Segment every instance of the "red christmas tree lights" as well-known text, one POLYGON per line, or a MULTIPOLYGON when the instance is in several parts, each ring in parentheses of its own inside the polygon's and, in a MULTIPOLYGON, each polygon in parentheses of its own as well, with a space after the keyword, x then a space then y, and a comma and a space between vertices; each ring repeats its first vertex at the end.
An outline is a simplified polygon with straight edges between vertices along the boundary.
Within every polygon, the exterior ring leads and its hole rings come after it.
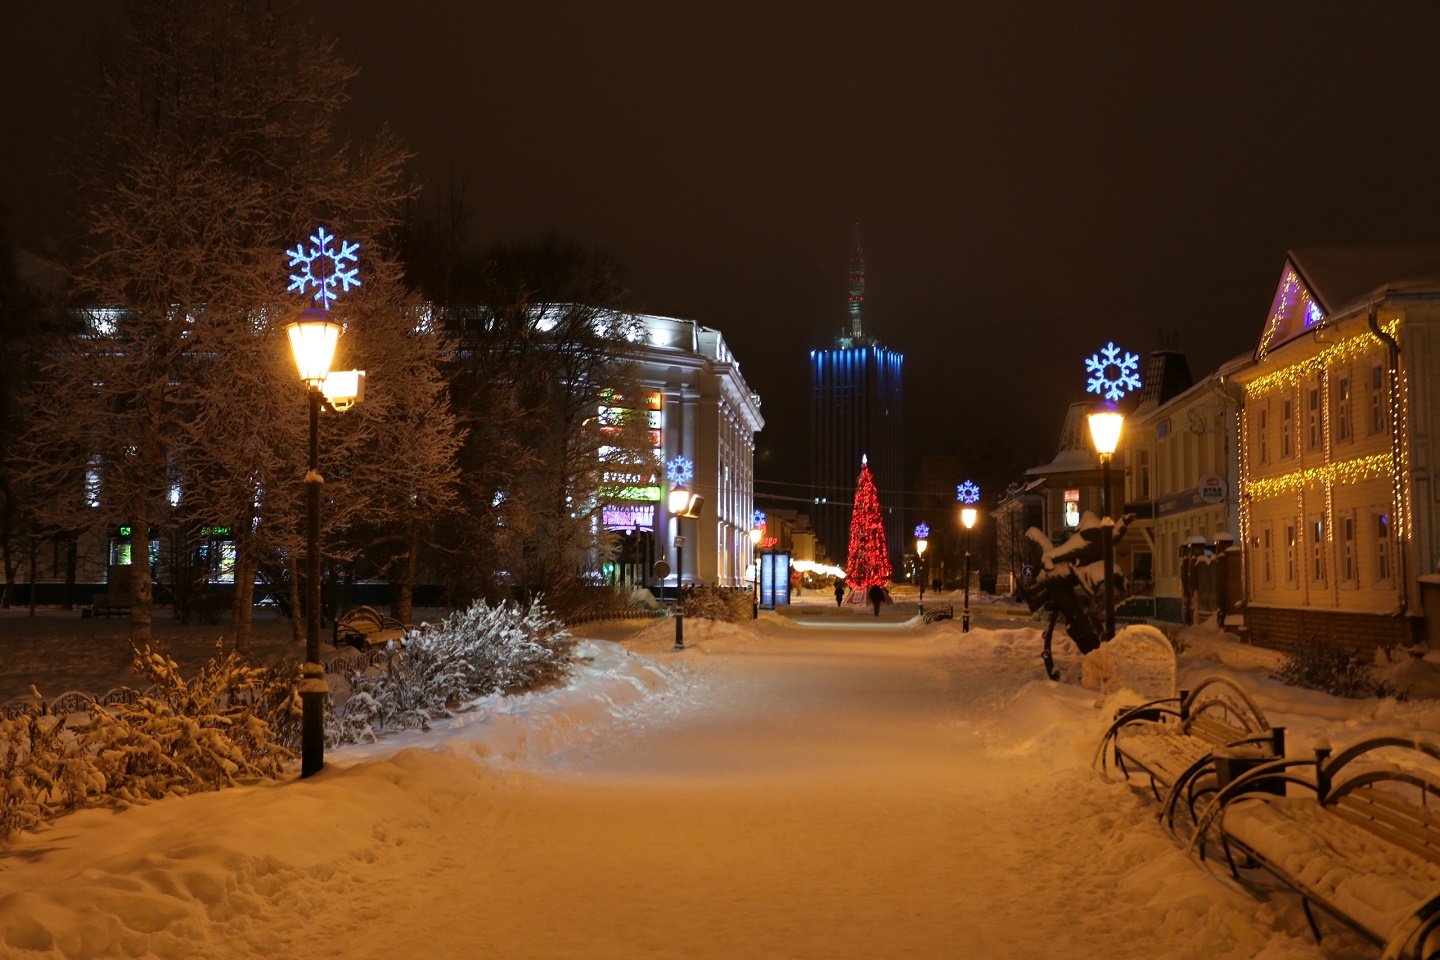
POLYGON ((848 585, 862 596, 874 584, 888 584, 892 572, 878 496, 872 474, 869 470, 867 458, 862 456, 862 468, 858 477, 853 506, 846 569, 848 585))

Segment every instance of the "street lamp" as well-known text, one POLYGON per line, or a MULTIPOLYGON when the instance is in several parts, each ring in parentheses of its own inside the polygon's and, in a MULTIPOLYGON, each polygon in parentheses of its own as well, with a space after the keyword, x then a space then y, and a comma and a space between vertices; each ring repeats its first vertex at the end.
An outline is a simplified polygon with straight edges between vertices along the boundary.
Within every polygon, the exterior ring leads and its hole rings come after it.
POLYGON ((753 526, 749 533, 749 537, 752 544, 752 552, 755 570, 752 611, 752 619, 758 619, 758 613, 760 602, 760 560, 759 545, 763 536, 765 528, 762 523, 753 526))
POLYGON ((966 506, 961 508, 961 520, 966 530, 964 561, 964 575, 962 621, 962 633, 968 633, 970 626, 970 612, 969 608, 970 586, 970 563, 971 559, 970 544, 970 532, 973 528, 978 517, 978 510, 973 506, 966 506))
POLYGON ((299 691, 302 703, 302 779, 320 771, 324 762, 323 709, 328 689, 319 653, 320 580, 321 574, 319 538, 320 487, 323 482, 318 463, 318 417, 323 399, 322 385, 329 373, 341 327, 325 310, 310 307, 286 328, 297 369, 307 388, 309 407, 309 462, 304 481, 306 493, 307 535, 306 661, 302 664, 299 691))
POLYGON ((919 584, 919 596, 923 611, 923 598, 925 590, 924 554, 928 544, 929 529, 927 524, 922 523, 916 526, 914 533, 916 540, 917 565, 919 584))
POLYGON ((1115 634, 1113 577, 1114 573, 1113 540, 1113 524, 1110 501, 1110 463, 1119 442, 1125 418, 1113 402, 1106 401, 1096 405, 1087 416, 1088 426, 1101 464, 1101 508, 1104 516, 1101 522, 1105 610, 1104 640, 1111 640, 1115 634))
POLYGON ((674 650, 684 650, 683 624, 684 616, 683 573, 683 550, 685 539, 679 532, 681 528, 680 518, 696 518, 704 497, 691 493, 682 483, 676 483, 670 490, 667 500, 670 511, 677 519, 675 535, 677 592, 675 617, 676 627, 674 650))

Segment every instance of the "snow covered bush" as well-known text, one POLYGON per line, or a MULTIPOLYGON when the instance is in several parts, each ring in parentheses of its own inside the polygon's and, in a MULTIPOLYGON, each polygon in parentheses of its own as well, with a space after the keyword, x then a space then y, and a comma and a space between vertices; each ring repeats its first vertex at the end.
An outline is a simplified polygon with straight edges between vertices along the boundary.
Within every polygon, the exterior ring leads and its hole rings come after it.
POLYGON ((699 585, 685 589, 684 612, 687 617, 695 617, 733 623, 751 619, 753 615, 753 592, 747 589, 726 588, 704 585, 699 585))
POLYGON ((107 794, 125 801, 223 788, 242 778, 277 777, 290 754, 254 706, 268 671, 248 664, 234 652, 222 655, 217 644, 217 652, 193 680, 186 681, 174 660, 148 647, 135 649, 134 669, 152 682, 151 692, 136 695, 134 702, 105 709, 92 707, 89 722, 80 729, 95 747, 97 768, 105 779, 107 794))
POLYGON ((565 677, 574 640, 561 622, 538 601, 526 607, 508 603, 492 607, 480 600, 468 609, 452 615, 437 626, 410 633, 402 643, 391 644, 389 657, 382 668, 352 672, 347 678, 351 694, 331 712, 327 734, 335 743, 373 739, 380 730, 412 726, 428 729, 430 721, 477 697, 533 690, 565 677))
POLYGON ((1297 643, 1288 654, 1273 677, 1289 685, 1318 690, 1343 698, 1359 698, 1388 695, 1389 691, 1385 684, 1376 677, 1370 665, 1359 661, 1349 650, 1336 642, 1319 637, 1311 636, 1297 643))
POLYGON ((18 831, 30 829, 82 803, 104 784, 94 771, 84 740, 65 729, 62 718, 48 713, 39 692, 32 686, 34 703, 16 718, 0 718, 0 781, 5 788, 0 793, 0 840, 18 831))
POLYGON ((0 838, 33 827, 68 810, 87 805, 118 804, 228 786, 241 779, 278 776, 290 754, 255 708, 268 671, 248 665, 235 653, 213 657, 193 680, 184 680, 175 661, 147 647, 134 650, 134 669, 154 684, 148 693, 131 692, 132 702, 106 706, 91 698, 82 716, 64 717, 49 713, 37 690, 34 705, 14 719, 0 719, 0 778, 5 788, 0 801, 0 838))

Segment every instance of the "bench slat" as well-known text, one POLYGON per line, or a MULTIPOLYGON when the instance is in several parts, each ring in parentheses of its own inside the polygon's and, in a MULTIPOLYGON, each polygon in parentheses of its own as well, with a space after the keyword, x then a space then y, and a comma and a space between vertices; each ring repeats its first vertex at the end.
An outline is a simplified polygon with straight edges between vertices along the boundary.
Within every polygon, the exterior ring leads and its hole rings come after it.
POLYGON ((1371 803, 1393 812, 1427 831, 1433 831, 1440 837, 1440 816, 1432 808, 1407 801, 1397 795, 1371 787, 1365 787, 1346 795, 1367 803, 1371 803))
POLYGON ((1362 801, 1353 802, 1347 797, 1328 807, 1334 814, 1357 826, 1370 831, 1383 839, 1440 865, 1440 847, 1433 846, 1429 840, 1390 820, 1377 819, 1373 814, 1373 808, 1367 808, 1362 801))

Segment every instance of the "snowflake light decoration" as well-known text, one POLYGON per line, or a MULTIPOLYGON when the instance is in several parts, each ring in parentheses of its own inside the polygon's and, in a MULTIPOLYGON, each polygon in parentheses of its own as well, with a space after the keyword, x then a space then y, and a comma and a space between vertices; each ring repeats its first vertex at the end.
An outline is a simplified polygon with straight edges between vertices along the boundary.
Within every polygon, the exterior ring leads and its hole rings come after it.
POLYGON ((1088 374, 1092 375, 1087 384, 1087 392, 1096 393, 1111 401, 1119 401, 1128 391, 1139 389, 1141 382, 1138 373, 1138 355, 1122 351, 1112 342, 1085 361, 1088 374))
POLYGON ((359 244, 341 240, 339 250, 332 249, 331 244, 336 238, 321 225, 309 239, 311 245, 309 249, 300 244, 288 252, 290 268, 300 267, 300 272, 291 274, 289 290, 303 295, 314 289, 313 299, 326 311, 341 293, 348 293, 353 286, 360 286, 361 282, 357 275, 359 244))
POLYGON ((762 529, 766 527, 767 516, 764 511, 754 510, 752 517, 752 528, 762 529))
POLYGON ((916 526, 914 530, 914 535, 916 539, 927 539, 930 533, 930 529, 927 524, 921 523, 916 526))
POLYGON ((981 492, 979 486, 969 479, 957 485, 956 490, 956 498, 958 502, 968 505, 978 503, 980 498, 981 492))
POLYGON ((666 464, 666 476, 671 487, 683 487, 688 485, 693 478, 694 474, 693 461, 683 456, 677 456, 666 464))

